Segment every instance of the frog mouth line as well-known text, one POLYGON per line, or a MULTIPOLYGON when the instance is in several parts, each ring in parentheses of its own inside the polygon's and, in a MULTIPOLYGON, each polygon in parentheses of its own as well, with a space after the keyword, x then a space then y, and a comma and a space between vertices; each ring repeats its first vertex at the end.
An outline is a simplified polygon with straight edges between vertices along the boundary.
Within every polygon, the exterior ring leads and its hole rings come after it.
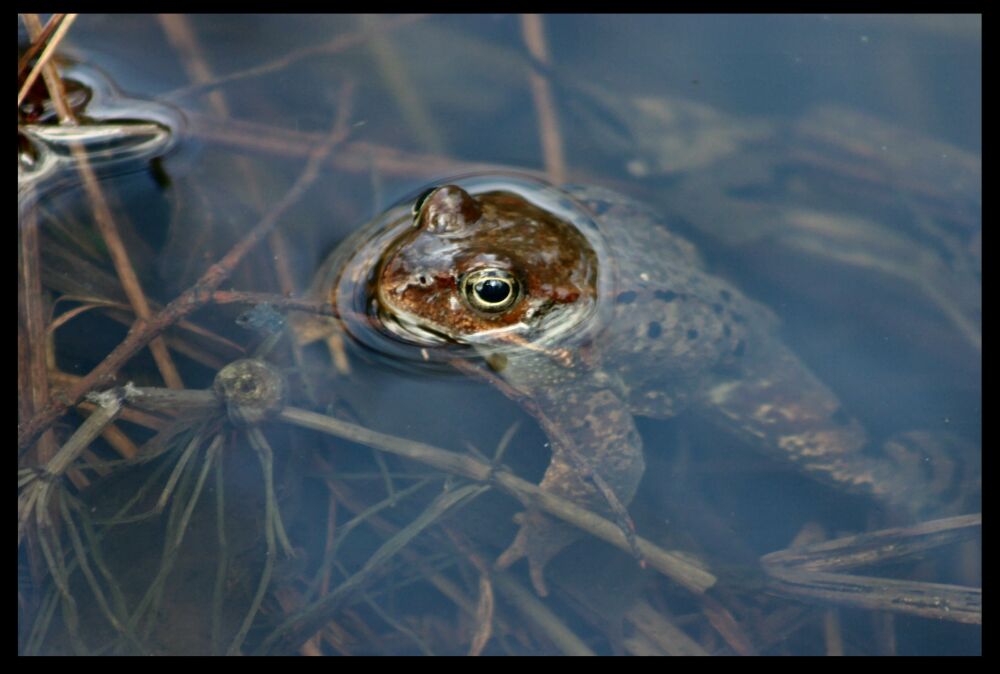
POLYGON ((458 337, 428 325, 411 313, 399 310, 391 312, 386 311, 377 300, 372 302, 370 312, 382 332, 394 339, 413 346, 424 347, 439 347, 443 346, 470 347, 493 342, 503 335, 523 331, 526 326, 522 322, 468 336, 458 337))
POLYGON ((462 341, 455 338, 442 331, 434 329, 423 324, 407 313, 399 311, 391 312, 386 311, 376 300, 371 312, 380 330, 393 338, 415 346, 436 347, 444 345, 463 345, 462 341))

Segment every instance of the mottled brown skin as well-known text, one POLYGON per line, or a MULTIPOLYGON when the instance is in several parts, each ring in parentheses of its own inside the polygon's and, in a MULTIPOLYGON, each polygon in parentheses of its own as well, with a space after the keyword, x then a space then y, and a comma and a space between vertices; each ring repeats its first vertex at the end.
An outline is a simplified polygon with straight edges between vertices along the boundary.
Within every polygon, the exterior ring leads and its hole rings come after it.
MULTIPOLYGON (((624 505, 632 500, 643 472, 643 449, 632 415, 670 417, 688 408, 825 482, 910 509, 920 498, 921 481, 859 451, 868 443, 862 428, 842 412, 837 398, 776 338, 773 314, 726 282, 707 273, 690 243, 670 232, 647 208, 612 191, 568 186, 565 190, 599 223, 612 255, 599 270, 595 250, 575 228, 514 193, 492 192, 471 196, 457 186, 443 186, 422 200, 414 216, 414 226, 389 244, 374 275, 380 313, 454 343, 469 343, 488 359, 519 399, 527 400, 551 440, 552 458, 540 487, 607 515, 612 507, 587 473, 599 475, 624 505), (483 268, 508 271, 520 285, 516 301, 501 311, 483 311, 473 306, 461 279, 483 268), (599 330, 587 332, 582 329, 598 318, 592 309, 602 302, 611 305, 599 330), (612 297, 598 297, 600 274, 613 275, 612 297), (572 329, 546 340, 569 323, 572 329)), ((531 509, 522 515, 520 532, 497 562, 503 568, 526 556, 535 588, 544 595, 544 564, 578 537, 577 530, 531 509)))
POLYGON ((458 187, 445 186, 428 195, 415 217, 417 226, 396 240, 384 256, 376 283, 380 306, 387 314, 413 316, 421 325, 430 326, 447 337, 461 341, 521 324, 540 323, 547 314, 569 305, 583 305, 596 301, 596 258, 582 235, 573 227, 511 193, 489 193, 473 199, 458 187), (498 269, 508 271, 519 280, 523 296, 506 311, 493 313, 474 310, 460 295, 459 281, 466 273, 481 269, 498 269))

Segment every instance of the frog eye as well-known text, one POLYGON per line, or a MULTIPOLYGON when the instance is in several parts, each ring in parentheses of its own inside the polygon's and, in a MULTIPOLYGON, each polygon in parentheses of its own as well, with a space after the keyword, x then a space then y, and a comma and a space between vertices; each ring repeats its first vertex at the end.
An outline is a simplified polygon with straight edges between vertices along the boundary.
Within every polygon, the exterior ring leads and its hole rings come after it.
POLYGON ((420 210, 426 200, 437 188, 435 186, 422 191, 415 200, 412 207, 412 215, 415 220, 419 216, 420 210))
POLYGON ((507 271, 494 269, 484 269, 467 274, 460 283, 462 293, 468 303, 475 309, 485 312, 494 313, 506 310, 516 302, 520 293, 519 284, 515 277, 507 271))

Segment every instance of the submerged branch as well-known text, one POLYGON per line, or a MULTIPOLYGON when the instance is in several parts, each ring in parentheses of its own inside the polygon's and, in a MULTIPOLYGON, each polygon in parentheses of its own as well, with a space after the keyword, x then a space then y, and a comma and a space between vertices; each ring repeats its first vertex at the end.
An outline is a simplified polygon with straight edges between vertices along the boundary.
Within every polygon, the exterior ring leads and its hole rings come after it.
POLYGON ((964 623, 980 624, 982 619, 982 591, 978 588, 944 584, 878 578, 830 572, 834 570, 895 561, 970 538, 981 526, 981 513, 925 522, 909 527, 893 528, 780 551, 764 556, 760 562, 770 579, 769 590, 781 595, 822 600, 826 603, 852 607, 896 612, 964 623))
MULTIPOLYGON (((631 551, 628 540, 618 525, 567 500, 548 493, 535 484, 522 479, 503 469, 498 469, 483 461, 437 448, 426 444, 378 432, 337 419, 298 408, 288 407, 279 416, 284 421, 363 444, 481 482, 492 482, 521 501, 566 521, 627 552, 631 551)), ((700 594, 715 584, 716 578, 709 570, 690 560, 665 550, 642 538, 637 538, 638 548, 649 565, 692 592, 700 594)))

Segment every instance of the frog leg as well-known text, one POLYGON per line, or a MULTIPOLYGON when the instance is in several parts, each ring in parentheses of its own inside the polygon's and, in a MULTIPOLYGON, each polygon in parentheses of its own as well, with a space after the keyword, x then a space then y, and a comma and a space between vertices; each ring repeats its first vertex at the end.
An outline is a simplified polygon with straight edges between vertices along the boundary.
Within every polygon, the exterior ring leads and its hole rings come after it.
MULTIPOLYGON (((604 514, 612 513, 632 500, 644 469, 641 441, 626 403, 602 382, 602 388, 596 389, 579 380, 559 399, 543 399, 536 401, 531 410, 539 420, 553 446, 553 455, 540 486, 543 490, 604 514)), ((528 560, 532 584, 540 596, 548 594, 543 574, 546 564, 566 547, 581 537, 580 530, 529 507, 528 511, 518 516, 520 529, 514 541, 497 560, 498 568, 506 568, 523 557, 528 560)))
POLYGON ((760 352, 748 353, 738 379, 716 380, 705 392, 701 412, 721 425, 796 466, 811 477, 840 489, 867 496, 911 517, 924 509, 931 491, 926 479, 910 465, 894 461, 892 454, 870 455, 865 451, 869 445, 868 437, 858 422, 844 413, 836 396, 819 381, 793 353, 783 346, 771 342, 758 344, 760 352))
POLYGON ((529 572, 532 584, 538 595, 547 597, 548 591, 544 577, 544 568, 549 561, 565 548, 580 538, 580 533, 571 526, 551 518, 536 510, 529 510, 516 516, 515 520, 521 527, 515 539, 496 561, 497 568, 506 569, 522 558, 527 558, 529 565, 529 572))

